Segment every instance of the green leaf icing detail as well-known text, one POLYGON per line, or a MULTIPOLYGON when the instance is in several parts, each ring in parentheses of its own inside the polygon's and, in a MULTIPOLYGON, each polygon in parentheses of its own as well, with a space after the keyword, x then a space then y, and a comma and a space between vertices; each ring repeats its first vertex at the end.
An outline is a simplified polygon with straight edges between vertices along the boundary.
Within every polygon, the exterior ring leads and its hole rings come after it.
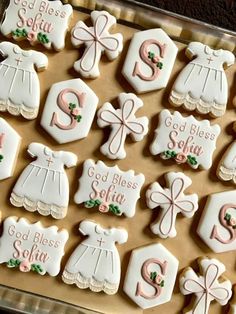
MULTIPOLYGON (((148 53, 148 58, 151 59, 152 62, 156 64, 157 68, 159 68, 161 71, 163 68, 163 63, 159 61, 156 63, 156 59, 154 62, 155 55, 156 54, 150 51, 148 53)), ((159 57, 156 58, 159 59, 159 57)))
MULTIPOLYGON (((20 266, 21 262, 20 260, 16 259, 10 259, 6 264, 7 267, 10 268, 18 268, 20 266)), ((31 271, 38 273, 42 273, 43 271, 42 267, 40 265, 36 264, 32 264, 31 267, 31 271)))
POLYGON ((31 271, 38 273, 42 273, 43 271, 42 267, 41 266, 36 264, 32 264, 31 267, 31 271))
POLYGON ((20 29, 18 28, 14 31, 12 31, 12 36, 20 38, 24 38, 28 36, 28 34, 26 30, 24 29, 20 29))
POLYGON ((155 280, 157 276, 157 272, 151 272, 150 274, 150 278, 152 281, 156 281, 155 280))
POLYGON ((47 35, 40 32, 39 32, 37 36, 38 41, 43 44, 45 44, 49 43, 49 39, 48 39, 47 35))
MULTIPOLYGON (((87 201, 84 204, 84 205, 86 208, 90 208, 99 207, 101 204, 102 206, 102 201, 101 201, 97 199, 95 200, 91 199, 87 201)), ((121 213, 121 211, 118 206, 113 204, 109 204, 109 211, 114 214, 116 215, 120 215, 121 213)))

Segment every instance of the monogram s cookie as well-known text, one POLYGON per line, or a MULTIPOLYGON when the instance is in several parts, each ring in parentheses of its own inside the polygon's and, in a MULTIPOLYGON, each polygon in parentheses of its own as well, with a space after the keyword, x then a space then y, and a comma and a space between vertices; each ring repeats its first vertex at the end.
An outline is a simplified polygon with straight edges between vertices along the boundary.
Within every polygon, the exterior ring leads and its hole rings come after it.
POLYGON ((105 11, 93 11, 91 14, 91 18, 93 25, 92 27, 88 27, 83 21, 79 21, 72 30, 71 38, 72 44, 76 47, 85 46, 84 52, 82 56, 79 60, 74 63, 74 69, 81 75, 86 78, 91 78, 95 79, 100 75, 99 66, 100 59, 104 52, 109 60, 113 60, 117 58, 123 48, 123 37, 121 33, 110 34, 109 29, 116 24, 116 18, 105 11))
POLYGON ((79 289, 84 289, 88 288, 94 292, 98 292, 103 291, 108 294, 111 295, 116 293, 118 289, 120 281, 121 272, 120 257, 115 244, 116 242, 120 244, 127 242, 128 234, 126 230, 122 228, 111 228, 105 229, 93 221, 85 220, 80 223, 79 230, 81 234, 88 237, 82 241, 69 258, 62 275, 62 280, 68 285, 75 284, 79 289))
POLYGON ((0 264, 5 263, 8 268, 16 268, 23 272, 34 272, 38 274, 43 275, 47 273, 51 276, 57 276, 60 271, 60 266, 61 260, 64 254, 64 248, 69 236, 68 232, 64 229, 60 230, 55 226, 51 226, 46 228, 39 222, 32 224, 24 218, 9 217, 4 220, 3 227, 3 233, 0 239, 0 264))
POLYGON ((152 223, 150 227, 153 233, 160 236, 161 238, 174 237, 176 236, 176 232, 175 225, 177 214, 180 213, 184 216, 190 218, 194 215, 198 208, 198 196, 194 194, 185 195, 184 192, 192 183, 191 179, 181 172, 170 172, 165 175, 166 182, 168 188, 162 188, 159 183, 155 182, 149 188, 146 193, 146 198, 147 204, 150 209, 154 209, 160 206, 160 213, 156 221, 152 223))
POLYGON ((135 174, 133 170, 130 170, 125 172, 120 170, 118 166, 108 167, 101 161, 95 162, 90 159, 84 162, 82 177, 79 180, 79 187, 77 192, 74 197, 75 203, 79 204, 84 203, 84 207, 91 208, 97 207, 100 212, 105 213, 111 213, 119 216, 123 214, 128 217, 133 217, 135 214, 137 200, 140 198, 140 191, 143 184, 144 184, 145 178, 143 174, 135 174))
POLYGON ((5 18, 1 26, 1 30, 2 34, 8 37, 13 37, 16 41, 27 40, 33 45, 39 43, 49 49, 53 48, 58 51, 63 49, 65 45, 65 37, 68 29, 68 25, 73 12, 72 6, 68 4, 64 5, 58 0, 54 1, 44 0, 11 0, 5 14, 5 18))
POLYGON ((180 73, 175 82, 169 97, 170 102, 177 107, 182 105, 187 109, 191 111, 196 110, 203 114, 209 113, 214 117, 222 116, 225 112, 228 99, 228 84, 224 68, 225 65, 230 66, 236 61, 233 53, 229 51, 221 49, 219 50, 214 50, 207 46, 199 42, 191 42, 186 49, 186 54, 189 59, 193 59, 180 73))
POLYGON ((179 164, 186 163, 196 170, 199 167, 206 170, 210 168, 212 164, 212 159, 213 153, 216 147, 216 142, 221 130, 219 125, 215 124, 212 126, 208 120, 199 121, 192 116, 184 117, 178 112, 176 111, 172 114, 167 109, 161 111, 159 120, 159 124, 155 132, 155 137, 151 145, 150 150, 153 155, 160 155, 162 159, 173 159, 179 164))
POLYGON ((209 311, 210 303, 215 300, 221 305, 226 305, 231 297, 232 293, 232 285, 230 281, 221 275, 226 271, 225 266, 221 262, 216 259, 210 259, 206 257, 198 258, 198 263, 200 267, 200 274, 196 273, 191 267, 187 267, 180 276, 179 284, 181 293, 184 295, 193 295, 191 304, 186 308, 184 309, 184 313, 202 313, 207 314, 209 311))
POLYGON ((179 262, 162 244, 156 243, 133 250, 129 262, 124 282, 123 290, 137 305, 143 309, 154 307, 170 301, 173 291, 178 269, 179 262))

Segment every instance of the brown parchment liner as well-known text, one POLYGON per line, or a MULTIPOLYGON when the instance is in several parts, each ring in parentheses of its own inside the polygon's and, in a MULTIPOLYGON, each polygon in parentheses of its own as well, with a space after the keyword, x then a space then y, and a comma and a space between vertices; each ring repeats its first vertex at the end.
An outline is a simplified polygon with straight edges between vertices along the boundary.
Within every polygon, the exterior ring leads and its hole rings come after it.
MULTIPOLYGON (((198 257, 204 255, 217 258, 226 265, 227 270, 225 274, 234 284, 236 280, 236 258, 234 252, 215 254, 200 240, 196 233, 196 228, 208 195, 217 192, 234 189, 234 185, 220 181, 216 176, 216 168, 223 153, 235 136, 232 130, 232 125, 236 116, 232 102, 235 91, 235 77, 236 64, 227 70, 230 93, 226 114, 221 118, 210 120, 221 125, 222 131, 217 142, 217 148, 213 157, 213 167, 208 171, 194 170, 186 165, 177 166, 173 161, 162 161, 160 157, 154 157, 149 153, 149 148, 154 136, 154 131, 158 122, 158 113, 165 108, 175 110, 168 102, 169 92, 178 73, 189 61, 184 53, 185 45, 178 43, 179 52, 167 89, 151 92, 140 96, 144 102, 144 107, 138 111, 137 116, 147 115, 150 120, 149 132, 142 142, 135 143, 127 138, 126 145, 127 157, 120 161, 111 161, 99 153, 99 147, 106 140, 109 133, 98 127, 95 119, 88 137, 80 141, 61 145, 57 144, 40 126, 40 120, 46 97, 50 87, 53 83, 69 79, 77 78, 78 74, 73 69, 73 65, 83 50, 74 49, 70 42, 70 35, 68 34, 65 50, 58 53, 47 51, 37 46, 36 49, 45 52, 49 58, 49 68, 44 72, 39 73, 41 85, 41 102, 40 113, 37 119, 33 121, 27 121, 22 118, 13 117, 8 114, 1 114, 19 133, 23 139, 15 171, 13 177, 0 182, 0 208, 4 218, 12 215, 20 217, 25 217, 32 223, 39 220, 46 226, 56 225, 60 228, 65 228, 69 231, 70 237, 65 248, 66 253, 62 261, 62 271, 69 256, 82 239, 78 231, 78 225, 80 221, 86 218, 94 220, 106 227, 112 226, 116 227, 120 226, 126 228, 129 234, 128 243, 117 246, 120 254, 122 267, 122 276, 119 292, 113 296, 109 296, 103 293, 94 293, 88 290, 80 290, 75 285, 69 286, 63 283, 60 274, 56 277, 42 276, 31 273, 22 273, 16 270, 9 269, 4 265, 0 265, 0 283, 9 286, 85 307, 106 313, 138 314, 143 312, 122 291, 123 282, 132 248, 159 242, 172 252, 180 261, 179 272, 188 266, 197 267, 194 260, 198 257), (40 142, 56 150, 67 150, 77 154, 79 161, 77 167, 67 170, 70 183, 70 203, 67 217, 58 221, 49 217, 44 217, 36 213, 30 213, 23 209, 10 206, 9 197, 12 189, 20 173, 32 160, 27 153, 27 146, 34 141, 40 142), (78 186, 78 179, 82 172, 83 161, 89 158, 96 160, 100 159, 110 166, 116 164, 123 170, 133 169, 136 173, 143 172, 146 178, 137 206, 136 215, 132 218, 117 217, 100 213, 93 209, 87 209, 74 203, 73 198, 78 186), (145 202, 145 194, 149 185, 156 180, 165 185, 163 174, 169 171, 184 171, 194 182, 186 192, 199 194, 199 209, 192 219, 183 218, 179 215, 176 222, 177 234, 176 238, 163 240, 150 233, 149 224, 154 221, 157 215, 157 211, 148 209, 145 202)), ((134 92, 130 86, 121 75, 121 70, 132 35, 138 30, 122 25, 117 25, 112 32, 121 32, 124 37, 124 49, 120 56, 113 62, 108 62, 104 56, 100 63, 101 76, 96 80, 84 80, 94 91, 99 98, 99 108, 104 102, 108 101, 117 106, 116 98, 120 92, 134 92)), ((178 277, 171 302, 144 311, 145 314, 174 314, 180 312, 190 299, 182 296, 178 290, 178 277)), ((211 305, 210 314, 226 313, 228 306, 223 309, 216 302, 211 305)), ((71 25, 75 24, 78 19, 89 21, 89 16, 83 13, 75 12, 71 25)), ((20 47, 29 48, 28 43, 21 42, 20 47)), ((197 118, 202 117, 194 113, 197 118)), ((1 41, 6 39, 0 36, 1 41)))

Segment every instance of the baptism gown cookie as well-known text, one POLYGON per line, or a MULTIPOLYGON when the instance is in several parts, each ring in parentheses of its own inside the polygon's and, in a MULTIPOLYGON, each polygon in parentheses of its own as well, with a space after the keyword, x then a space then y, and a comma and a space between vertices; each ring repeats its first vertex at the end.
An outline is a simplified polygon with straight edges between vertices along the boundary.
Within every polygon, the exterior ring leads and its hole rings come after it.
POLYGON ((153 233, 159 235, 161 238, 174 237, 176 236, 175 222, 178 213, 180 213, 186 217, 191 218, 198 209, 198 196, 195 194, 186 195, 182 192, 192 184, 192 180, 181 172, 168 172, 165 176, 168 188, 162 188, 159 183, 155 182, 150 187, 147 191, 146 196, 147 204, 149 208, 153 209, 160 206, 160 213, 157 220, 150 226, 153 233))
POLYGON ((128 234, 126 230, 121 228, 113 228, 105 229, 96 223, 88 220, 84 220, 80 224, 79 230, 83 235, 88 236, 74 251, 66 264, 62 277, 63 281, 67 284, 76 284, 78 288, 84 289, 88 288, 95 292, 103 291, 108 294, 115 294, 119 287, 121 271, 120 259, 118 251, 115 245, 116 241, 120 244, 127 242, 128 234))
POLYGON ((221 49, 219 50, 214 50, 207 46, 199 42, 191 42, 186 49, 186 55, 191 59, 195 57, 180 73, 175 82, 170 95, 169 99, 172 104, 177 107, 182 105, 189 110, 196 110, 201 113, 204 114, 210 113, 212 116, 217 117, 222 116, 225 112, 228 99, 228 84, 223 65, 231 66, 235 61, 234 55, 229 51, 221 49))
POLYGON ((37 158, 25 168, 18 179, 11 194, 10 200, 13 205, 17 207, 22 207, 31 212, 37 211, 44 216, 51 215, 56 219, 61 219, 65 217, 67 213, 67 209, 69 201, 69 184, 67 176, 65 172, 64 166, 69 168, 75 166, 77 162, 77 156, 71 152, 61 151, 53 151, 48 147, 38 143, 31 143, 28 148, 28 152, 32 158, 37 158))
POLYGON ((58 0, 54 1, 44 0, 11 0, 5 14, 5 18, 1 26, 1 30, 2 34, 8 37, 13 37, 16 41, 27 40, 33 45, 39 43, 50 50, 53 46, 57 50, 63 49, 65 45, 65 38, 67 31, 69 22, 73 12, 72 6, 68 4, 64 5, 58 0))
POLYGON ((0 264, 5 263, 8 268, 17 268, 22 272, 34 272, 38 274, 43 275, 47 273, 51 276, 57 276, 60 271, 60 266, 61 260, 64 254, 64 247, 68 239, 69 235, 65 229, 59 231, 57 226, 51 226, 46 228, 39 222, 32 224, 28 222, 25 218, 9 217, 4 220, 3 227, 3 233, 0 239, 0 264))
POLYGON ((200 267, 200 274, 197 274, 191 267, 187 267, 180 276, 179 286, 180 284, 180 290, 183 295, 193 295, 191 304, 186 308, 184 309, 184 313, 202 313, 207 314, 209 310, 211 302, 215 300, 221 305, 226 305, 231 297, 232 293, 232 285, 230 281, 221 275, 226 271, 225 266, 221 262, 216 259, 210 259, 206 257, 198 258, 198 262, 200 267))
POLYGON ((124 147, 127 135, 131 136, 133 141, 141 141, 148 132, 148 124, 149 122, 147 117, 140 117, 136 118, 135 114, 137 110, 143 106, 143 101, 134 94, 130 93, 121 93, 118 97, 119 109, 115 110, 111 104, 107 102, 102 107, 98 112, 98 117, 97 121, 98 125, 102 128, 110 126, 111 132, 108 140, 100 149, 102 153, 111 159, 123 159, 127 156, 124 147))
POLYGON ((37 117, 40 103, 40 86, 38 76, 35 70, 35 66, 39 72, 47 68, 48 62, 47 56, 40 52, 32 50, 23 50, 18 46, 9 42, 0 42, 0 52, 4 59, 0 64, 0 111, 7 111, 13 115, 21 115, 27 119, 33 119, 37 117))
POLYGON ((81 45, 85 45, 85 49, 83 55, 79 60, 74 63, 74 69, 85 78, 95 78, 100 75, 99 66, 100 59, 104 52, 109 60, 113 60, 118 57, 123 48, 123 37, 120 33, 112 34, 109 33, 109 29, 116 24, 116 18, 105 11, 93 11, 91 14, 91 19, 94 27, 88 27, 83 21, 79 21, 72 30, 71 40, 73 45, 76 47, 80 47, 81 45))

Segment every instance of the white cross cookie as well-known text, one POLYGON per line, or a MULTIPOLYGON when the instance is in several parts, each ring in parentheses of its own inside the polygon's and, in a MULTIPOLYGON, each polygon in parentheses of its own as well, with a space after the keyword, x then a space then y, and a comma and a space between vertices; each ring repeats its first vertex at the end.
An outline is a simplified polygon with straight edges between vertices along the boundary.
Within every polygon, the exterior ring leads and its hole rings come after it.
POLYGON ((108 30, 114 25, 116 24, 116 18, 105 11, 93 11, 91 14, 91 19, 94 26, 89 28, 84 22, 80 21, 76 24, 72 31, 72 35, 71 40, 73 45, 76 47, 83 45, 86 47, 84 52, 82 58, 74 63, 74 69, 78 72, 84 77, 89 78, 94 78, 98 77, 100 73, 98 65, 102 54, 105 52, 109 60, 113 60, 118 57, 123 48, 123 38, 122 34, 118 33, 114 34, 110 34, 108 30))
POLYGON ((198 259, 198 262, 200 266, 200 274, 196 274, 194 270, 190 267, 186 268, 180 276, 180 290, 183 295, 195 294, 194 300, 188 308, 184 310, 185 313, 190 314, 198 313, 207 314, 211 303, 214 299, 215 300, 222 305, 226 305, 231 297, 232 293, 232 286, 231 282, 227 279, 221 280, 219 283, 219 278, 225 271, 225 266, 220 262, 216 259, 210 259, 206 257, 198 259))
POLYGON ((177 214, 180 213, 188 218, 192 217, 198 208, 198 196, 195 194, 186 195, 182 192, 192 184, 192 180, 184 174, 180 172, 170 172, 165 175, 165 177, 168 187, 169 188, 162 188, 159 183, 156 182, 151 185, 146 194, 148 208, 153 209, 160 206, 161 211, 158 217, 157 221, 151 224, 151 229, 153 233, 158 235, 162 238, 175 237, 176 235, 175 223, 177 214))
POLYGON ((148 118, 144 117, 136 118, 135 114, 138 109, 143 106, 142 100, 135 95, 131 93, 121 93, 118 98, 120 109, 115 110, 110 103, 105 103, 102 107, 98 112, 98 117, 97 124, 102 128, 110 126, 112 130, 109 139, 100 149, 102 153, 111 159, 124 159, 126 156, 126 152, 124 148, 126 138, 129 133, 134 141, 141 141, 148 131, 148 118))

